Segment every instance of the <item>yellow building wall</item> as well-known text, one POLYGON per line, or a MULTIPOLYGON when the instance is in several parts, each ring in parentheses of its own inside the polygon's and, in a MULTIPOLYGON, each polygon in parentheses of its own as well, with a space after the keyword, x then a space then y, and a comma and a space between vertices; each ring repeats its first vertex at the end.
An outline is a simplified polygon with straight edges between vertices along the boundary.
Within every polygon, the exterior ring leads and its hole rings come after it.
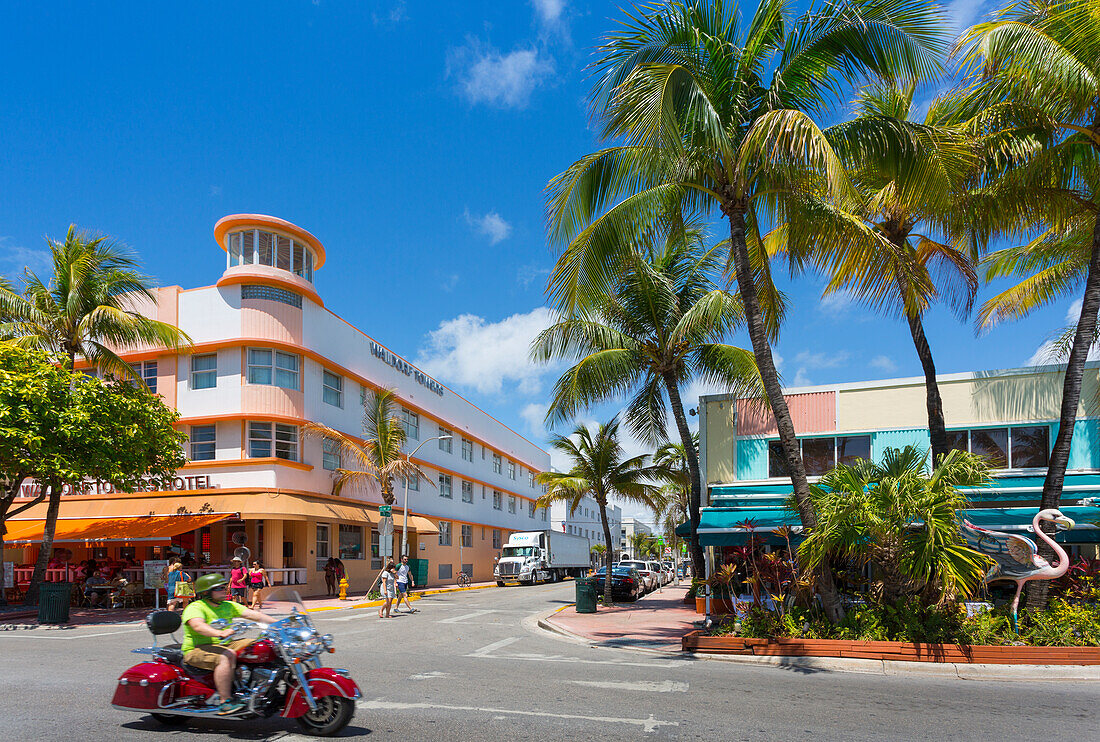
POLYGON ((736 481, 735 452, 736 429, 735 422, 735 402, 720 400, 706 402, 706 466, 707 470, 704 474, 707 483, 736 481))
MULTIPOLYGON (((1064 374, 1055 372, 1002 376, 942 382, 939 386, 944 408, 945 422, 950 427, 969 425, 1058 419, 1064 374)), ((918 384, 872 389, 841 390, 838 407, 838 431, 927 427, 926 398, 924 384, 918 384)), ((1094 417, 1100 414, 1100 403, 1097 370, 1086 370, 1082 391, 1082 401, 1078 409, 1078 417, 1094 417)))
MULTIPOLYGON (((440 546, 438 534, 419 536, 416 548, 410 550, 410 556, 429 560, 427 586, 455 584, 462 564, 470 564, 473 568, 471 582, 487 582, 493 580, 494 558, 500 556, 500 549, 493 548, 492 527, 473 524, 471 547, 460 547, 462 522, 452 521, 452 537, 450 546, 440 546), (439 579, 439 564, 452 564, 451 577, 447 579, 439 579)), ((506 543, 511 530, 501 529, 501 544, 506 543)), ((535 525, 529 530, 544 530, 535 525)), ((540 520, 539 525, 544 525, 540 520)))

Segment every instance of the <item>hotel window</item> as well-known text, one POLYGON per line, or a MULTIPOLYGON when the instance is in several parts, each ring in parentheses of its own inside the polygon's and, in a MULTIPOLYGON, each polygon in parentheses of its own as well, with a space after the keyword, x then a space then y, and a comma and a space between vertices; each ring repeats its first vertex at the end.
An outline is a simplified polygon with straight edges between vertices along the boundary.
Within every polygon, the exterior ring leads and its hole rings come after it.
POLYGON ((322 443, 323 469, 333 471, 342 468, 342 463, 341 446, 336 440, 329 438, 323 438, 322 443))
POLYGON ((514 515, 517 511, 516 506, 516 497, 511 495, 509 497, 508 512, 514 515))
POLYGON ((330 528, 328 524, 316 524, 316 544, 315 549, 317 571, 323 571, 330 554, 330 528))
POLYGON ((535 518, 536 505, 534 500, 528 502, 528 507, 529 517, 533 519, 535 518))
POLYGON ((451 530, 452 523, 445 521, 439 521, 439 538, 438 545, 443 546, 451 546, 452 543, 451 530))
POLYGON ((468 548, 472 547, 472 526, 467 524, 461 524, 461 547, 468 548))
POLYGON ((331 405, 343 408, 343 378, 324 369, 322 376, 323 386, 323 401, 331 405))
POLYGON ((296 426, 266 422, 249 422, 248 435, 248 442, 249 458, 264 458, 271 457, 273 452, 275 457, 298 462, 298 430, 296 426))
POLYGON ((408 440, 419 440, 419 418, 418 414, 410 411, 402 407, 399 419, 401 424, 405 430, 408 440))
POLYGON ((413 476, 415 477, 405 479, 409 491, 419 491, 419 483, 420 479, 419 476, 413 476))
POLYGON ((151 393, 157 394, 157 385, 158 365, 157 361, 147 361, 135 365, 134 368, 140 375, 145 384, 151 393))
POLYGON ((298 355, 267 349, 257 349, 249 348, 247 354, 247 383, 263 385, 272 385, 282 388, 298 390, 299 386, 299 369, 300 359, 298 355))
MULTIPOLYGON (((839 463, 850 465, 860 458, 870 459, 870 435, 818 438, 805 438, 798 441, 807 476, 820 476, 832 469, 839 463)), ((781 441, 768 441, 769 477, 776 478, 789 476, 781 441)))
POLYGON ((1045 426, 1021 426, 1009 428, 989 428, 965 430, 947 431, 949 447, 988 457, 993 468, 1041 468, 1049 465, 1049 428, 1045 426))
POLYGON ((472 483, 467 481, 461 481, 462 501, 468 503, 473 503, 473 494, 472 483))
POLYGON ((547 509, 542 507, 541 512, 541 520, 545 522, 546 520, 547 522, 547 509))
POLYGON ((502 474, 502 461, 501 456, 497 454, 493 454, 493 472, 497 474, 502 474))
POLYGON ((453 569, 452 564, 440 564, 438 568, 438 574, 440 580, 446 580, 452 578, 452 573, 453 569))
POLYGON ((497 491, 493 491, 493 508, 496 510, 502 510, 502 501, 503 497, 501 492, 497 491))
POLYGON ((441 497, 452 499, 452 479, 451 475, 444 474, 440 474, 438 478, 439 484, 439 493, 441 497))
POLYGON ((339 559, 359 560, 364 558, 363 549, 363 530, 361 526, 340 524, 338 529, 339 535, 339 559))
POLYGON ((509 477, 512 481, 516 479, 516 463, 509 461, 508 466, 509 473, 509 477))
POLYGON ((461 451, 463 460, 473 462, 473 442, 463 437, 462 442, 462 447, 461 451))
POLYGON ((216 426, 212 425, 190 426, 190 459, 193 461, 214 460, 216 453, 216 426))
POLYGON ((312 282, 314 258, 312 253, 304 244, 284 236, 259 230, 247 230, 229 234, 227 240, 228 261, 230 266, 258 264, 270 266, 293 273, 312 282))
POLYGON ((440 426, 439 431, 440 438, 438 441, 439 449, 449 454, 453 453, 453 432, 440 426))
POLYGON ((361 408, 366 406, 367 390, 367 386, 360 384, 359 387, 359 399, 361 408))
POLYGON ((532 488, 536 486, 536 482, 535 480, 536 474, 534 470, 528 470, 529 480, 529 484, 532 488))
POLYGON ((492 537, 494 549, 500 549, 502 542, 501 533, 500 529, 493 529, 492 537))
POLYGON ((191 357, 191 388, 194 390, 212 388, 216 388, 217 370, 217 354, 206 354, 204 355, 196 355, 191 357))

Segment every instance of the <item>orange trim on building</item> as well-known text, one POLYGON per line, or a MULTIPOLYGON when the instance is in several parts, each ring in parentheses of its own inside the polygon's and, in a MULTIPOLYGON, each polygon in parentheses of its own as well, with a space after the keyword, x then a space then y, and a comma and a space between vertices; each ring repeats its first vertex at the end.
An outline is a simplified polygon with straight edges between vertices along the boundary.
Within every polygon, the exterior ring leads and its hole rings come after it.
POLYGON ((237 467, 258 465, 262 466, 271 465, 283 466, 304 471, 312 471, 315 467, 311 465, 277 457, 258 457, 256 458, 230 459, 214 460, 193 461, 182 466, 181 470, 224 467, 237 467))
POLYGON ((286 220, 274 216, 259 214, 236 214, 223 217, 215 224, 214 233, 215 240, 223 251, 228 251, 223 239, 228 231, 240 228, 252 227, 285 234, 284 236, 300 241, 308 245, 314 253, 314 271, 322 267, 326 259, 325 249, 319 240, 308 231, 286 220))

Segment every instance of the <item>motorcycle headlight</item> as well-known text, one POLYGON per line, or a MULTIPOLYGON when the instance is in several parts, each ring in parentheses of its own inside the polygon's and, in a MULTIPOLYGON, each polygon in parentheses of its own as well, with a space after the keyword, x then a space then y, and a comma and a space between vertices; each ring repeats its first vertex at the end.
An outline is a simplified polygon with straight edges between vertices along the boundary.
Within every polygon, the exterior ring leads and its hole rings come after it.
POLYGON ((334 646, 334 637, 330 634, 325 634, 320 637, 323 644, 326 649, 332 649, 334 646))

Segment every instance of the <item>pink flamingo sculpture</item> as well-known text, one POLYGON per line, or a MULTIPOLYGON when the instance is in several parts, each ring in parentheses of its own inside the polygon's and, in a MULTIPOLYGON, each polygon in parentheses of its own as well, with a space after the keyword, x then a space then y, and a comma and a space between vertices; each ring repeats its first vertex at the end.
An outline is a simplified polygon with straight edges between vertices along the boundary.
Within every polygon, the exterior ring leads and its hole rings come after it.
POLYGON ((1054 551, 1058 558, 1057 564, 1053 566, 1038 554, 1035 542, 1024 536, 989 530, 978 527, 965 520, 961 531, 968 545, 973 549, 992 558, 996 562, 983 579, 987 583, 999 580, 1010 580, 1016 582, 1017 588, 1011 606, 1012 628, 1017 631, 1017 612, 1020 595, 1025 582, 1035 580, 1050 580, 1059 578, 1068 571, 1069 559, 1064 549, 1040 529, 1040 521, 1045 520, 1072 530, 1076 523, 1056 509, 1044 509, 1035 514, 1032 524, 1035 535, 1047 543, 1054 551))

